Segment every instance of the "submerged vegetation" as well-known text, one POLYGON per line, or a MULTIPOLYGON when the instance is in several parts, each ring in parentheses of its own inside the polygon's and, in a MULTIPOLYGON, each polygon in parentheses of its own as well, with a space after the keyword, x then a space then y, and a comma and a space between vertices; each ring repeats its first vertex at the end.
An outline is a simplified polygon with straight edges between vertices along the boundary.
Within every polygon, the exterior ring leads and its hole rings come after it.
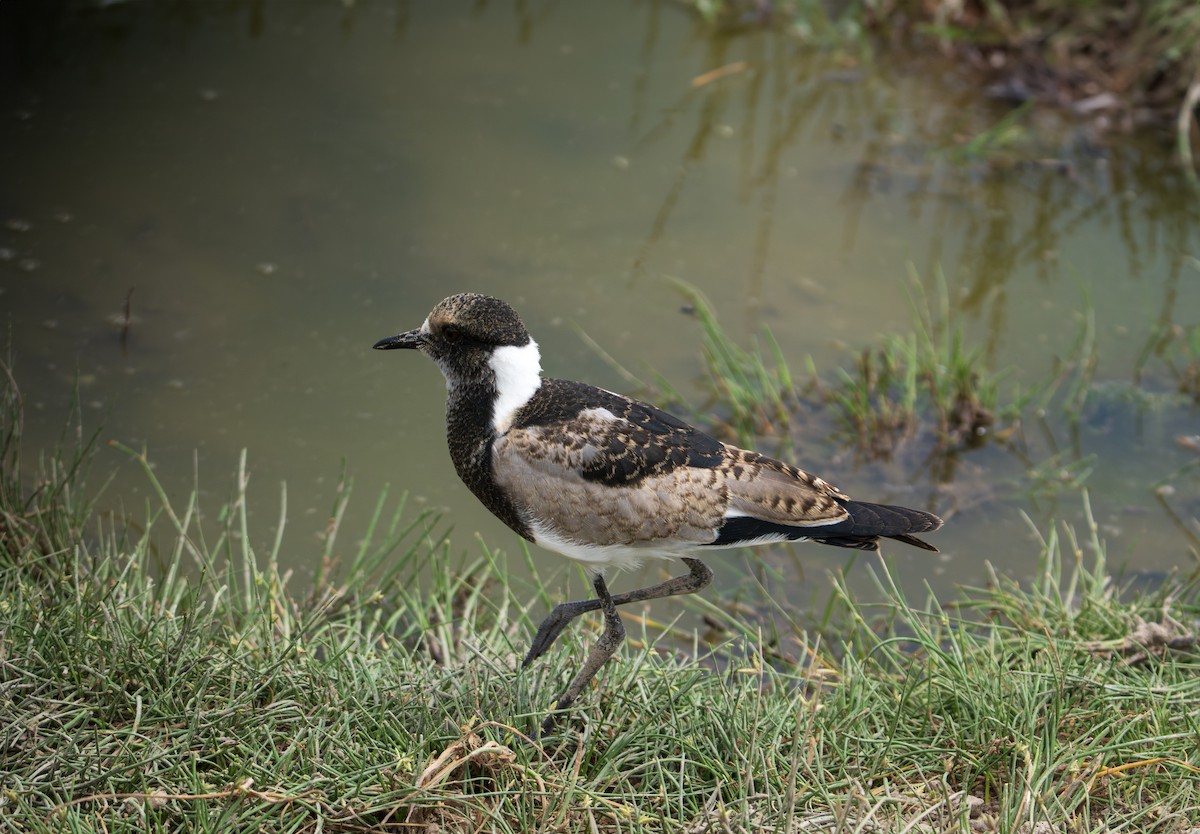
POLYGON ((703 597, 688 602, 734 637, 711 647, 626 610, 635 639, 604 670, 559 737, 535 745, 524 736, 569 671, 594 622, 564 636, 561 647, 528 672, 517 667, 532 626, 527 607, 555 599, 536 577, 530 589, 510 580, 503 555, 481 546, 476 557, 459 556, 429 515, 414 515, 384 494, 357 545, 340 528, 350 483, 332 509, 319 572, 310 582, 279 571, 287 512, 272 535, 250 528, 244 457, 227 505, 210 516, 193 495, 179 506, 168 500, 144 454, 127 450, 158 496, 143 519, 102 519, 91 514, 80 478, 93 454, 85 440, 23 468, 17 430, 4 432, 4 536, 0 544, 0 766, 5 775, 0 810, 5 830, 546 831, 923 831, 1186 832, 1200 816, 1200 671, 1195 647, 1200 604, 1196 584, 1174 581, 1147 593, 1124 589, 1108 575, 1098 528, 1051 527, 1041 540, 1042 568, 1031 586, 994 574, 989 588, 964 591, 958 602, 909 601, 880 567, 881 603, 862 605, 837 581, 819 635, 797 629, 767 662, 759 632, 703 597))

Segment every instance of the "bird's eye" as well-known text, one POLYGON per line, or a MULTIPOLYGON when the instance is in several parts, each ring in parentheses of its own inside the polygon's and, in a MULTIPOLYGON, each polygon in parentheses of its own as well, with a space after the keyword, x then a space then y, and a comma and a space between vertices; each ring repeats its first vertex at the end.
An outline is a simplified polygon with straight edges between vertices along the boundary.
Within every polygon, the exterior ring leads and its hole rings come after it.
POLYGON ((459 343, 464 337, 462 330, 456 326, 452 325, 447 325, 442 328, 442 336, 445 341, 452 343, 459 343))

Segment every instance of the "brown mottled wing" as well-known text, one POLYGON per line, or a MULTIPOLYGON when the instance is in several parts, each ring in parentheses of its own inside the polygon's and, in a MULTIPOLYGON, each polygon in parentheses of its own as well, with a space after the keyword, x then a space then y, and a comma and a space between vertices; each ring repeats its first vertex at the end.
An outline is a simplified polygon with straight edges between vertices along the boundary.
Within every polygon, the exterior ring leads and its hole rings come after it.
POLYGON ((645 547, 701 545, 714 541, 724 516, 724 493, 717 465, 724 459, 723 447, 718 441, 651 406, 579 383, 547 379, 532 400, 515 417, 512 427, 493 444, 493 473, 497 482, 532 523, 548 525, 558 535, 579 544, 645 547))
POLYGON ((937 549, 911 534, 929 532, 939 528, 943 521, 931 513, 904 507, 855 501, 821 479, 771 458, 727 446, 727 463, 722 467, 730 473, 725 483, 729 493, 729 516, 712 545, 733 546, 767 540, 804 539, 835 546, 877 551, 880 537, 891 538, 932 552, 937 549))
POLYGON ((774 459, 730 446, 725 446, 725 460, 719 467, 725 477, 724 482, 729 495, 728 511, 732 514, 743 515, 783 525, 805 527, 829 525, 845 520, 849 515, 843 503, 848 497, 820 478, 774 459))
POLYGON ((724 446, 720 442, 669 414, 645 403, 577 382, 550 379, 545 381, 537 393, 515 416, 513 428, 536 436, 546 455, 559 458, 558 463, 574 470, 577 476, 589 481, 612 486, 632 486, 649 477, 668 474, 682 467, 716 467, 724 458, 724 446))

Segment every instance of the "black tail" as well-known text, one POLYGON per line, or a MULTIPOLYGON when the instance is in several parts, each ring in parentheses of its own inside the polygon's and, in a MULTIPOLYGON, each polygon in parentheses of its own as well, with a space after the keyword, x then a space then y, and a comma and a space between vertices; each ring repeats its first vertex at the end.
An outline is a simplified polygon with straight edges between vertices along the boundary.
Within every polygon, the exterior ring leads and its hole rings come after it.
POLYGON ((884 505, 846 500, 843 504, 851 517, 837 524, 821 528, 810 528, 812 541, 830 545, 868 550, 879 550, 879 538, 890 538, 928 551, 937 552, 937 548, 912 534, 936 531, 943 523, 942 518, 927 512, 894 505, 884 505))
POLYGON ((850 517, 834 524, 802 526, 784 524, 746 516, 731 517, 727 520, 710 546, 725 547, 763 543, 764 538, 778 540, 807 540, 835 546, 867 550, 879 550, 879 538, 889 538, 936 553, 938 549, 912 534, 936 531, 943 524, 942 519, 930 513, 903 507, 844 500, 843 504, 850 517))

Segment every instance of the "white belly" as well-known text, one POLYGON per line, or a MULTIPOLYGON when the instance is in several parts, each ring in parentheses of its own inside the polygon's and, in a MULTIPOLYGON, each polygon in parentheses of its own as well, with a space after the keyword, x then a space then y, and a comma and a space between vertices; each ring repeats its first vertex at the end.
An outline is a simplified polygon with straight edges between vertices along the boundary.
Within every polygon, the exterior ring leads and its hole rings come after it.
POLYGON ((637 568, 647 559, 674 560, 698 549, 695 543, 686 542, 674 543, 666 541, 635 546, 618 544, 602 545, 591 545, 571 541, 557 534, 543 523, 533 522, 531 526, 537 545, 583 563, 594 571, 603 572, 610 568, 618 570, 632 570, 637 568))

